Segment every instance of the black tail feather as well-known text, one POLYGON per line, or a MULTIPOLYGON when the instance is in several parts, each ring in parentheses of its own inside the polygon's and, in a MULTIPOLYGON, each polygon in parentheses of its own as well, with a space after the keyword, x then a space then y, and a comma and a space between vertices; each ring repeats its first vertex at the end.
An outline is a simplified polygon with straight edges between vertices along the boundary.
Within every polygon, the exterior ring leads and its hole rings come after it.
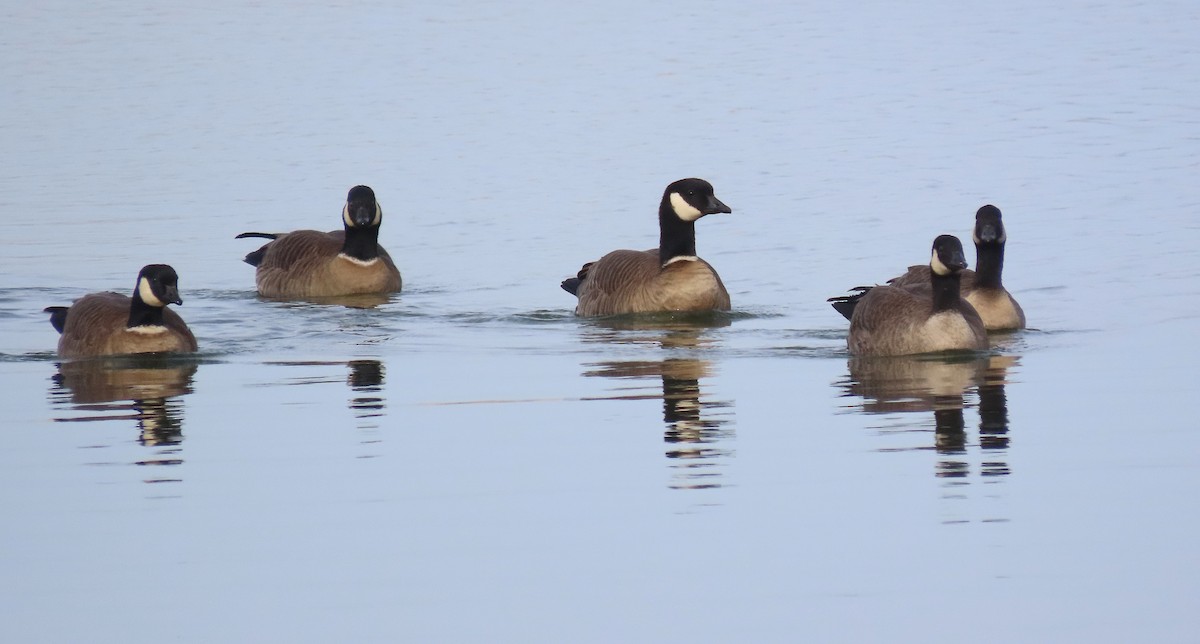
POLYGON ((834 309, 844 316, 847 320, 851 319, 855 308, 864 295, 874 287, 861 286, 850 289, 853 294, 830 298, 826 301, 830 302, 834 309))
MULTIPOLYGON (((256 267, 260 265, 265 254, 268 244, 248 254, 244 257, 243 261, 248 264, 256 267)), ((246 232, 236 236, 235 239, 248 238, 261 238, 273 240, 278 238, 279 234, 274 233, 246 232)))
POLYGON ((63 331, 68 313, 68 307, 60 306, 51 306, 44 309, 45 312, 50 314, 50 324, 61 334, 63 331))
POLYGON ((580 284, 587 278, 588 272, 593 263, 592 261, 583 265, 575 277, 569 278, 565 280, 560 284, 561 288, 571 294, 576 296, 580 284))

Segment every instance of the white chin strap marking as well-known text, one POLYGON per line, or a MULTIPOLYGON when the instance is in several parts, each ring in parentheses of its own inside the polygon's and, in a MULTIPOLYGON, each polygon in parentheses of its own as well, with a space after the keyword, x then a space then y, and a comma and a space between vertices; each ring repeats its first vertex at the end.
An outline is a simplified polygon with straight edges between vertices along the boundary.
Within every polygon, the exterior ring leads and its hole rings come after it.
POLYGON ((382 216, 382 211, 381 207, 377 201, 376 206, 376 213, 372 223, 373 226, 379 226, 381 222, 382 216))
POLYGON ((138 293, 143 302, 148 305, 161 308, 166 305, 155 295, 147 278, 143 277, 139 279, 138 288, 138 293))
POLYGON ((704 213, 690 204, 678 193, 674 192, 670 194, 669 200, 676 215, 683 221, 694 221, 702 217, 704 213))
POLYGON ((936 249, 932 253, 930 264, 931 270, 938 275, 943 276, 949 275, 953 271, 942 262, 938 256, 936 249))

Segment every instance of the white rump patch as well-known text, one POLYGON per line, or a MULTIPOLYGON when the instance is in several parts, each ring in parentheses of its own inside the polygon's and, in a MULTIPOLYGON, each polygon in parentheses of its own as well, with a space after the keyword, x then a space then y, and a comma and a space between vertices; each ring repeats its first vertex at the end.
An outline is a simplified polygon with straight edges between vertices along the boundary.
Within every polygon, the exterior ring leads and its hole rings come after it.
POLYGON ((681 219, 685 221, 694 221, 703 216, 702 212, 690 204, 677 192, 670 193, 669 200, 676 215, 681 219))
POLYGON ((139 280, 138 287, 138 293, 143 302, 148 305, 161 308, 166 305, 155 295, 147 278, 143 277, 139 280))
POLYGON ((368 260, 362 260, 343 253, 339 253, 338 258, 348 261, 357 265, 367 267, 372 266, 379 261, 378 257, 368 260))
POLYGON ((665 262, 662 267, 664 267, 673 263, 683 261, 698 261, 699 258, 696 256, 689 256, 682 255, 673 257, 665 262))
POLYGON ((159 325, 138 325, 140 326, 128 327, 127 330, 134 333, 148 335, 154 335, 164 333, 168 331, 167 327, 159 325))
POLYGON ((943 276, 949 275, 953 271, 942 262, 938 256, 936 249, 935 249, 932 254, 930 265, 932 271, 938 275, 943 276))

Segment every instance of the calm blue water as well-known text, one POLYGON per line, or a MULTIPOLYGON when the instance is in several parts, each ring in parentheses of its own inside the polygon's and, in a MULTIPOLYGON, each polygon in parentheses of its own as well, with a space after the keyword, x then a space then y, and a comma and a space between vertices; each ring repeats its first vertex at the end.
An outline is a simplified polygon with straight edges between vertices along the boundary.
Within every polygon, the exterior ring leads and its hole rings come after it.
POLYGON ((800 6, 711 2, 543 4, 208 4, 202 7, 57 2, 0 6, 0 230, 1 562, 4 641, 1034 641, 1193 641, 1195 634, 1200 429, 1189 405, 1200 344, 1200 107, 1199 9, 1186 2, 800 6), (971 359, 849 360, 845 322, 824 300, 924 260, 937 233, 969 237, 974 210, 986 202, 1003 209, 1009 237, 1005 281, 1027 311, 1031 329, 995 339, 992 355, 971 359), (634 323, 578 320, 558 282, 610 249, 654 246, 656 205, 665 184, 687 175, 707 178, 734 212, 698 224, 698 251, 721 271, 736 311, 712 318, 634 323), (385 212, 381 239, 404 272, 405 292, 369 308, 259 301, 240 231, 334 228, 348 187, 372 185, 385 212), (98 290, 130 291, 140 266, 172 263, 201 352, 195 357, 60 365, 43 308, 98 290))

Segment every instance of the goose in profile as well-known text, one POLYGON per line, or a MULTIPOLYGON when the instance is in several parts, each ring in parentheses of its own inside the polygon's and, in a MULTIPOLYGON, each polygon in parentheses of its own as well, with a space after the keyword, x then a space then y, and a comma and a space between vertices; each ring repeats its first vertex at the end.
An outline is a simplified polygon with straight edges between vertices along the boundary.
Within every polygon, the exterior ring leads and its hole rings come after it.
POLYGON ((170 303, 182 305, 178 290, 178 275, 172 267, 164 264, 152 264, 143 267, 139 273, 132 297, 110 292, 89 294, 77 300, 70 307, 54 306, 46 308, 52 325, 61 335, 57 350, 61 357, 72 358, 127 354, 166 352, 193 352, 198 349, 194 335, 179 315, 165 306, 170 303))
POLYGON ((854 299, 847 344, 851 354, 861 356, 894 356, 953 350, 985 350, 988 346, 986 330, 978 314, 970 304, 960 297, 960 274, 966 264, 961 242, 953 235, 942 235, 934 239, 929 267, 929 285, 894 286, 885 285, 862 289, 856 294, 839 299, 854 299))
POLYGON ((382 211, 371 188, 360 185, 350 189, 342 212, 343 230, 328 232, 302 230, 286 233, 266 233, 250 232, 239 234, 237 238, 259 237, 273 240, 244 257, 245 262, 256 267, 256 287, 261 296, 272 298, 302 298, 394 293, 401 290, 402 281, 399 271, 387 252, 378 242, 382 211))
POLYGON ((563 281, 560 287, 579 298, 575 313, 581 316, 599 316, 630 313, 729 310, 731 305, 728 293, 715 269, 696 255, 694 224, 705 215, 732 211, 714 195, 712 184, 702 179, 689 178, 676 181, 666 187, 659 208, 660 243, 657 248, 645 251, 617 250, 583 266, 576 276, 563 281))
MULTIPOLYGON (((976 267, 974 271, 967 269, 961 272, 961 295, 975 308, 989 331, 1023 329, 1026 325, 1026 318, 1021 306, 1002 284, 1002 272, 1006 239, 1006 232, 1001 219, 1001 211, 993 205, 986 205, 977 210, 973 238, 977 253, 976 267)), ((908 268, 907 272, 888 281, 889 285, 904 287, 914 286, 927 287, 930 282, 930 268, 926 265, 915 265, 908 268)), ((850 319, 857 299, 850 298, 834 298, 834 308, 850 319)), ((858 291, 866 291, 863 286, 858 291)))

